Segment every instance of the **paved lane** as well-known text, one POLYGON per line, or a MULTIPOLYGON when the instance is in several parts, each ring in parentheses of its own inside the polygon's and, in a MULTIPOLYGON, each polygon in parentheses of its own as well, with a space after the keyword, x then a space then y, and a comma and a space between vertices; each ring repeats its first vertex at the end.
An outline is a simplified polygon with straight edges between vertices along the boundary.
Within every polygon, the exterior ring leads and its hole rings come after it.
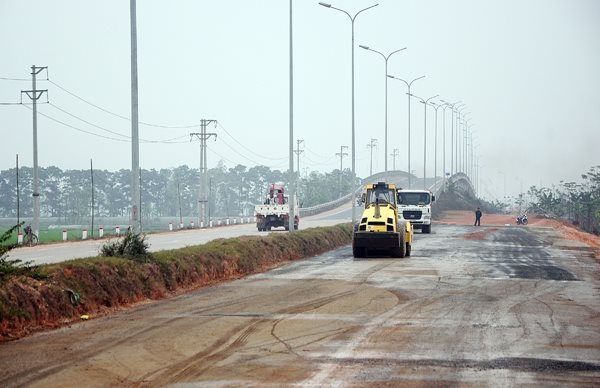
MULTIPOLYGON (((205 243, 218 238, 225 238, 238 237, 244 235, 265 235, 265 232, 258 232, 255 224, 242 224, 205 229, 184 230, 171 232, 154 233, 147 236, 150 244, 150 251, 157 251, 178 248, 205 243)), ((83 241, 48 244, 44 244, 34 247, 24 247, 16 249, 10 252, 10 258, 26 261, 31 261, 36 264, 42 264, 55 263, 77 258, 97 256, 102 245, 107 240, 87 240, 83 241)), ((321 226, 329 226, 348 221, 342 218, 326 218, 312 219, 312 217, 301 218, 300 229, 321 226)), ((282 227, 280 231, 273 231, 273 233, 285 232, 282 227)))
POLYGON ((0 345, 0 385, 67 386, 79 384, 96 385, 162 385, 176 383, 216 386, 263 385, 326 386, 363 386, 436 384, 477 386, 546 385, 596 385, 600 379, 600 295, 599 264, 587 247, 563 240, 553 229, 504 227, 467 227, 439 225, 428 235, 417 234, 412 257, 402 259, 380 258, 353 260, 349 246, 251 277, 169 299, 142 305, 118 314, 81 323, 71 327, 0 345))

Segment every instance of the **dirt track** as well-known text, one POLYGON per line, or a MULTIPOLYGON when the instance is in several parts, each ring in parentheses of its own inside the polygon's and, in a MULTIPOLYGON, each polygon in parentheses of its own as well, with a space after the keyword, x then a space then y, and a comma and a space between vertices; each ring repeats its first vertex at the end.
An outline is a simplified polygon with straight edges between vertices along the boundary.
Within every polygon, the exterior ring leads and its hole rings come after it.
POLYGON ((20 385, 49 386, 196 383, 232 386, 273 384, 328 385, 389 385, 430 383, 503 386, 517 384, 595 385, 600 379, 600 305, 598 263, 584 244, 563 240, 560 234, 549 228, 438 226, 431 235, 418 234, 411 259, 373 258, 354 261, 348 247, 252 277, 159 302, 143 305, 122 313, 0 345, 0 385, 20 385))

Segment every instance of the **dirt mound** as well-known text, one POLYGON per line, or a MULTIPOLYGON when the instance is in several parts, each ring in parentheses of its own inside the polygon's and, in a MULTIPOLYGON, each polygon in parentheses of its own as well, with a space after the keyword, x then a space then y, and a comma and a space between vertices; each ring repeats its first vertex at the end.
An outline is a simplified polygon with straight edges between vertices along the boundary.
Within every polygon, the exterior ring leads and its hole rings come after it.
POLYGON ((313 228, 289 234, 271 234, 265 237, 244 237, 215 240, 207 244, 154 253, 150 261, 142 263, 122 258, 109 258, 103 257, 76 260, 41 268, 42 280, 20 275, 0 283, 0 342, 21 337, 35 331, 62 326, 80 319, 81 315, 97 316, 145 300, 163 298, 184 291, 261 272, 286 262, 312 256, 348 244, 351 240, 352 228, 349 224, 322 228, 313 228))

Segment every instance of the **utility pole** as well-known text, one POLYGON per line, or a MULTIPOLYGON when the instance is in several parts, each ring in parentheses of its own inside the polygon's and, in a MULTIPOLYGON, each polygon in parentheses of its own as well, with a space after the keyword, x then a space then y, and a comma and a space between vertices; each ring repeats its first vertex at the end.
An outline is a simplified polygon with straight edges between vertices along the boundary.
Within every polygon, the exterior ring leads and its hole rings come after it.
POLYGON ((297 162, 296 169, 298 173, 298 176, 300 176, 300 154, 305 151, 300 149, 300 145, 305 141, 301 139, 298 139, 296 140, 297 144, 296 150, 294 150, 294 152, 297 156, 297 162))
POLYGON ((374 175, 373 174, 373 168, 372 170, 373 164, 373 148, 377 147, 377 139, 371 138, 370 142, 371 143, 367 144, 367 148, 370 148, 370 176, 374 175))
POLYGON ((206 188, 208 184, 207 173, 207 140, 214 136, 216 141, 217 133, 207 133, 206 129, 207 125, 214 123, 216 126, 217 120, 209 119, 201 119, 201 133, 190 133, 190 141, 195 137, 200 141, 200 169, 199 200, 198 198, 199 206, 198 226, 202 222, 204 222, 204 226, 207 226, 207 201, 208 201, 206 188))
POLYGON ((38 67, 32 64, 31 68, 32 82, 32 89, 30 90, 21 91, 21 93, 25 93, 32 101, 33 123, 33 195, 34 214, 33 221, 33 232, 39 237, 39 220, 40 214, 39 199, 40 195, 39 190, 38 152, 37 131, 37 101, 45 92, 47 96, 47 89, 41 90, 36 89, 36 76, 45 69, 47 72, 47 67, 38 67))
POLYGON ((20 232, 20 198, 19 177, 19 158, 17 153, 16 155, 16 185, 17 205, 17 218, 18 232, 20 232))
POLYGON ((139 188, 140 186, 139 195, 139 233, 143 232, 142 231, 143 220, 142 217, 142 189, 141 191, 142 185, 142 170, 140 167, 139 172, 139 188))
POLYGON ((208 220, 209 224, 206 226, 210 225, 211 217, 211 206, 210 202, 212 198, 212 177, 210 177, 209 180, 208 202, 208 220))
POLYGON ((289 172, 290 189, 289 200, 288 230, 291 234, 294 230, 296 211, 296 195, 295 178, 293 162, 293 141, 294 137, 293 118, 293 1, 289 0, 289 172))
POLYGON ((136 0, 130 0, 130 24, 131 74, 131 110, 132 164, 132 185, 131 198, 132 202, 131 215, 131 227, 133 233, 139 232, 141 228, 141 217, 139 217, 140 204, 139 152, 139 128, 138 105, 138 85, 137 62, 137 33, 136 10, 136 0))
POLYGON ((389 155, 393 158, 393 169, 396 170, 396 157, 399 156, 399 149, 395 148, 397 149, 394 149, 392 154, 389 155))
POLYGON ((335 155, 340 157, 340 163, 339 184, 339 190, 340 196, 341 198, 343 194, 342 192, 342 188, 343 168, 343 158, 344 156, 348 156, 348 153, 343 150, 348 150, 348 146, 340 146, 340 152, 335 154, 335 155))
POLYGON ((90 163, 91 183, 91 236, 93 239, 94 233, 94 180, 93 167, 93 163, 92 159, 90 159, 90 163))
POLYGON ((178 197, 179 207, 179 226, 183 225, 182 214, 181 195, 180 190, 180 183, 178 179, 177 186, 178 197))

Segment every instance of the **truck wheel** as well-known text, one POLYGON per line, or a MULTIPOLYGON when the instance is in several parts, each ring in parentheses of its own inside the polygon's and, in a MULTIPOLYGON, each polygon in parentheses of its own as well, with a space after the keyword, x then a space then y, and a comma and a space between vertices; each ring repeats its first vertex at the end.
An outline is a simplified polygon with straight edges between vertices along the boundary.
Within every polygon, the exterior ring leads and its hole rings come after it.
POLYGON ((287 225, 283 228, 287 231, 289 231, 289 225, 287 225))
POLYGON ((411 248, 412 248, 410 243, 406 243, 405 246, 406 244, 405 252, 405 256, 407 256, 407 257, 411 255, 411 248))
POLYGON ((430 234, 431 232, 431 225, 423 225, 421 229, 422 233, 430 234))

